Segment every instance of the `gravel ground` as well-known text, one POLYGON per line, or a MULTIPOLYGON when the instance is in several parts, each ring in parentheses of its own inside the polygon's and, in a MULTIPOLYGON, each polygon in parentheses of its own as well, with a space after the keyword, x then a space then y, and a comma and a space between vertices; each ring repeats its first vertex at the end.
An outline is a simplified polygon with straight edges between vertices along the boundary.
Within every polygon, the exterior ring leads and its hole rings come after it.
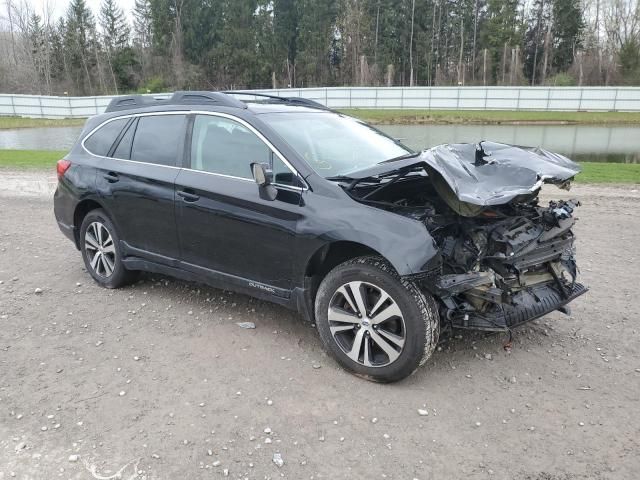
POLYGON ((0 171, 0 479, 84 479, 113 478, 136 479, 265 478, 514 479, 533 480, 636 479, 640 470, 640 373, 638 271, 640 256, 640 193, 632 187, 579 186, 570 194, 583 200, 576 229, 582 279, 593 290, 573 303, 571 318, 555 312, 516 331, 510 351, 504 349, 505 335, 465 333, 445 341, 426 366, 404 381, 391 385, 371 384, 342 371, 322 350, 317 332, 291 311, 240 295, 148 274, 135 285, 115 291, 98 288, 84 270, 79 254, 56 228, 45 174, 21 174, 0 171), (242 329, 237 322, 255 322, 256 329, 242 329), (45 187, 28 188, 29 182, 44 182, 45 187))

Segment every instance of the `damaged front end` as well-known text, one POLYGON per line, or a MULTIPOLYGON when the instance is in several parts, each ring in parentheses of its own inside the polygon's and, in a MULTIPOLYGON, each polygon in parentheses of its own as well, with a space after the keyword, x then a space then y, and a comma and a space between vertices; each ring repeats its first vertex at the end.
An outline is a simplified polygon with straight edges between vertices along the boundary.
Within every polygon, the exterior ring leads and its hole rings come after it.
POLYGON ((547 205, 541 205, 538 195, 543 183, 553 183, 568 189, 569 182, 580 170, 579 166, 565 157, 541 150, 483 142, 477 145, 442 145, 410 158, 396 159, 340 180, 343 187, 355 200, 409 217, 424 223, 440 252, 441 262, 439 270, 419 279, 420 284, 440 301, 442 319, 452 327, 488 330, 505 330, 557 310, 568 312, 567 304, 588 290, 577 281, 573 226, 576 220, 574 214, 579 202, 575 200, 552 201, 547 205))
POLYGON ((432 218, 430 223, 431 231, 441 249, 443 261, 442 275, 428 280, 428 288, 442 300, 446 316, 453 327, 492 330, 510 328, 562 308, 572 300, 586 291, 585 287, 576 281, 577 269, 575 260, 574 235, 571 229, 575 221, 573 211, 580 204, 575 200, 552 202, 546 207, 539 206, 536 199, 528 202, 486 211, 474 217, 454 219, 432 218))

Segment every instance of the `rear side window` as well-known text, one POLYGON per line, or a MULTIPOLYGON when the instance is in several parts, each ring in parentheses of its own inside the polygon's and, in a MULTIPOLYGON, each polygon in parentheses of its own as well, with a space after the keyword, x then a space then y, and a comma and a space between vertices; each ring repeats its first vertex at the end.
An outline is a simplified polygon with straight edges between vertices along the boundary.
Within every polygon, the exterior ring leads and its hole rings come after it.
POLYGON ((183 147, 186 122, 186 115, 156 115, 152 116, 143 116, 139 118, 131 151, 131 160, 169 166, 176 166, 183 147))
POLYGON ((92 154, 100 156, 106 156, 125 125, 129 121, 126 117, 125 119, 118 119, 104 124, 86 139, 84 143, 85 148, 92 154))

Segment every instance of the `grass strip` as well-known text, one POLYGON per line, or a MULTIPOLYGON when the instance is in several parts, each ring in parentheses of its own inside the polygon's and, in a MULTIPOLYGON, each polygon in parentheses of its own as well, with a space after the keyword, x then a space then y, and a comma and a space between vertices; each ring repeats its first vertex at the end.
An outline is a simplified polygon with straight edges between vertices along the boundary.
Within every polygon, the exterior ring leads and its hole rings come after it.
POLYGON ((66 155, 67 151, 39 150, 4 150, 0 149, 0 167, 4 168, 25 169, 48 169, 55 170, 55 163, 66 155))
POLYGON ((31 128, 42 127, 57 127, 80 126, 84 125, 86 118, 72 118, 54 119, 32 118, 18 117, 4 116, 0 116, 0 130, 5 129, 31 128))
MULTIPOLYGON (((615 183, 640 184, 640 164, 606 163, 585 162, 581 164, 583 171, 576 178, 576 182, 583 183, 615 183)), ((54 170, 56 161, 64 157, 67 151, 31 150, 0 150, 0 168, 25 169, 47 169, 54 170)))
POLYGON ((547 111, 502 111, 480 110, 430 110, 408 109, 339 109, 344 113, 374 124, 516 124, 552 124, 601 125, 632 124, 640 124, 640 112, 569 112, 547 111))

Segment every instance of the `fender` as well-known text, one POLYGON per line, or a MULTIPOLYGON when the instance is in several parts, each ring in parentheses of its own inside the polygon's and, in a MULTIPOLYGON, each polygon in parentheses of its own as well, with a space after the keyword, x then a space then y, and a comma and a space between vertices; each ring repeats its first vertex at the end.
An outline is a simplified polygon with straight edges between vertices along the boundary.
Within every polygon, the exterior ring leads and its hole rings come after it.
POLYGON ((299 241, 298 246, 299 257, 304 268, 318 250, 332 243, 342 241, 357 243, 377 252, 389 261, 400 276, 417 275, 430 271, 440 263, 440 252, 425 225, 418 221, 397 214, 349 200, 346 207, 343 199, 327 196, 307 195, 305 200, 309 211, 297 225, 299 241))
POLYGON ((344 241, 356 243, 375 251, 388 260, 400 276, 418 275, 433 269, 435 263, 439 263, 440 257, 439 252, 431 237, 424 226, 416 222, 419 228, 414 231, 405 225, 402 229, 385 231, 364 231, 353 229, 343 229, 331 231, 322 236, 323 242, 321 248, 338 241, 344 241))

